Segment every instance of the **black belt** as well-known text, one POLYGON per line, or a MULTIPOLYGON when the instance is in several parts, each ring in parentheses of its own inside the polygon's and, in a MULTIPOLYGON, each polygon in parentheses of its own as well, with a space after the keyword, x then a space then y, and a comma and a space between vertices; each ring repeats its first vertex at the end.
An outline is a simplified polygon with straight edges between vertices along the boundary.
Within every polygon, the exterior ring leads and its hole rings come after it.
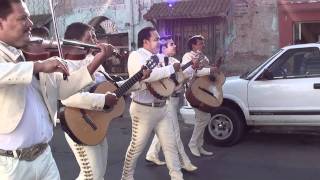
POLYGON ((159 102, 149 103, 144 103, 133 100, 133 102, 134 102, 141 105, 152 107, 162 107, 166 105, 166 101, 159 102))
POLYGON ((178 97, 182 94, 180 93, 175 93, 171 94, 171 97, 178 97))
POLYGON ((32 161, 34 160, 40 155, 44 152, 48 145, 47 143, 41 143, 32 146, 28 148, 25 148, 12 151, 10 150, 4 150, 0 149, 0 156, 4 156, 16 158, 21 160, 32 161))

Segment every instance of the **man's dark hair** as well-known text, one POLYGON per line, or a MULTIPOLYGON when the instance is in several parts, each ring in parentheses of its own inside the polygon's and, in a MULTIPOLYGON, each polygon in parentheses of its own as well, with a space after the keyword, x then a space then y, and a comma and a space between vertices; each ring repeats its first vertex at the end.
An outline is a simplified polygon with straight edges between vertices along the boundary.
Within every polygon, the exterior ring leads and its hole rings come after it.
POLYGON ((156 29, 152 27, 146 27, 139 31, 138 36, 138 48, 144 47, 143 46, 143 40, 149 40, 151 36, 151 33, 149 32, 156 31, 156 29))
POLYGON ((79 40, 85 35, 86 31, 91 30, 92 27, 91 26, 84 23, 79 22, 75 22, 67 26, 64 36, 64 39, 75 40, 79 40))
POLYGON ((35 36, 40 37, 45 39, 49 39, 49 32, 48 28, 47 28, 44 26, 40 27, 36 27, 32 28, 31 32, 32 36, 35 36))
POLYGON ((195 35, 191 37, 188 41, 187 45, 189 50, 192 50, 192 45, 195 45, 197 42, 197 40, 204 40, 205 38, 201 35, 195 35))
POLYGON ((0 18, 5 18, 3 19, 7 18, 8 15, 12 12, 12 8, 11 4, 13 3, 17 3, 26 2, 23 0, 0 0, 0 18))
POLYGON ((160 43, 161 41, 160 45, 160 49, 159 53, 162 53, 162 48, 165 47, 169 47, 167 46, 168 44, 168 40, 172 39, 172 36, 171 35, 167 35, 167 36, 160 37, 160 43))

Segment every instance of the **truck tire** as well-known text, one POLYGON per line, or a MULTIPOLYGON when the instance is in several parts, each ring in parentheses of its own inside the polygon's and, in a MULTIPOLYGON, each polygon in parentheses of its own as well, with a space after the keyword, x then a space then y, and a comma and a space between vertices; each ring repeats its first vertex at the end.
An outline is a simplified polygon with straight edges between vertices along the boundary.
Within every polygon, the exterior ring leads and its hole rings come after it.
POLYGON ((207 140, 208 138, 212 144, 219 146, 231 146, 239 142, 244 133, 246 125, 245 124, 244 120, 241 115, 237 112, 237 110, 226 106, 222 106, 222 107, 217 108, 212 114, 210 121, 206 129, 205 134, 207 140))

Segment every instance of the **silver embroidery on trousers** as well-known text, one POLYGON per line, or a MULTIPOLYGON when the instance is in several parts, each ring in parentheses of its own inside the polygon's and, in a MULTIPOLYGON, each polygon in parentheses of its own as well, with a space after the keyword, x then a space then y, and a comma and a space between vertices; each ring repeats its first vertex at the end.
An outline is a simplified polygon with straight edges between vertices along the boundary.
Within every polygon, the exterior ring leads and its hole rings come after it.
POLYGON ((93 180, 93 176, 92 167, 90 165, 88 158, 88 156, 83 146, 84 145, 75 144, 76 150, 78 152, 75 152, 79 155, 80 159, 80 169, 83 169, 84 174, 85 178, 85 180, 93 180))
POLYGON ((131 142, 128 149, 124 163, 123 171, 121 180, 126 180, 128 177, 130 171, 132 171, 133 166, 132 162, 132 158, 136 152, 136 144, 137 139, 136 139, 138 131, 138 126, 139 118, 136 116, 133 117, 132 126, 132 133, 131 142))

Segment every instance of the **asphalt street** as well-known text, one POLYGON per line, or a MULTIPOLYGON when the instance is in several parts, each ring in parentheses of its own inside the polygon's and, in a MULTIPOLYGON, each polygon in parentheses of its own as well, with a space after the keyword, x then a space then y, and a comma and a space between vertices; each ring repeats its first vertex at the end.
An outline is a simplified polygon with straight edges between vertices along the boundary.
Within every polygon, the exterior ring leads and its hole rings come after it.
MULTIPOLYGON (((181 133, 182 139, 185 145, 186 151, 190 156, 193 163, 200 169, 193 173, 184 172, 184 179, 187 180, 282 180, 319 180, 320 176, 320 135, 292 134, 281 134, 249 133, 244 138, 241 143, 232 147, 217 147, 207 144, 206 148, 214 152, 214 156, 197 158, 190 155, 190 152, 186 145, 191 135, 193 126, 188 124, 180 123, 181 133)), ((107 180, 120 180, 125 153, 131 136, 131 122, 128 116, 113 120, 108 133, 109 153, 107 172, 105 178, 107 180)), ((78 166, 65 140, 61 128, 57 126, 54 133, 54 137, 51 143, 54 156, 61 174, 62 180, 71 180, 77 177, 79 170, 78 166)), ((149 164, 144 160, 146 151, 144 152, 138 162, 135 175, 135 180, 164 180, 169 179, 168 171, 165 166, 154 166, 149 164)))

